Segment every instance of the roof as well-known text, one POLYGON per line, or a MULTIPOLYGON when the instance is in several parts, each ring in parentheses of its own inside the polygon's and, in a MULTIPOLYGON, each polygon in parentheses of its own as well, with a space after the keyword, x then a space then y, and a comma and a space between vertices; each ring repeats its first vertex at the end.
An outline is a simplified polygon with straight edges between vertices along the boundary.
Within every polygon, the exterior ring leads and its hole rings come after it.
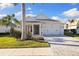
POLYGON ((41 13, 42 14, 38 14, 38 15, 34 17, 30 16, 26 17, 26 20, 24 21, 31 22, 36 22, 39 21, 37 22, 44 21, 49 21, 60 22, 61 24, 61 21, 48 18, 46 15, 41 13))
POLYGON ((48 16, 44 15, 46 14, 41 13, 39 14, 34 18, 39 19, 49 19, 48 16))

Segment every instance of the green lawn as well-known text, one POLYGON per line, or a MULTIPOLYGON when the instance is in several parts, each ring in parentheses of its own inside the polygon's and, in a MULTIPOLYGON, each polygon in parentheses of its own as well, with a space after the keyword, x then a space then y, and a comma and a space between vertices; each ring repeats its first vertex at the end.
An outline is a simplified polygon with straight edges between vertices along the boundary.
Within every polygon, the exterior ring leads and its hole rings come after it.
POLYGON ((30 48, 34 47, 32 48, 39 47, 49 47, 48 43, 46 42, 41 42, 33 40, 23 40, 25 41, 16 40, 16 38, 8 36, 3 36, 1 37, 0 38, 0 48, 30 48))
POLYGON ((79 37, 74 37, 74 39, 79 40, 79 37))
POLYGON ((74 34, 73 37, 75 40, 79 40, 79 34, 74 34))

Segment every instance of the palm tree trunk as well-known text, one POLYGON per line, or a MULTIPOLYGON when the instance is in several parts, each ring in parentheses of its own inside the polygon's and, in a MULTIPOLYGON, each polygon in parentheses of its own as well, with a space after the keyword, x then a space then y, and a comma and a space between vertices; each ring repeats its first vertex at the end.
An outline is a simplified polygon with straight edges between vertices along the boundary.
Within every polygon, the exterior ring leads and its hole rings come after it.
POLYGON ((21 4, 22 14, 22 29, 21 40, 23 40, 27 38, 26 33, 26 28, 24 20, 25 22, 25 3, 23 3, 21 4))

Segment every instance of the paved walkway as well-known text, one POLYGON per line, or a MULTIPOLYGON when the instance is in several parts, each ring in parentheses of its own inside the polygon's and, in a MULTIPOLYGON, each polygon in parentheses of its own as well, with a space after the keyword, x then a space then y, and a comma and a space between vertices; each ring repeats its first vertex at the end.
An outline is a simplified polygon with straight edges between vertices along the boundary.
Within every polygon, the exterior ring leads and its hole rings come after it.
POLYGON ((18 48, 16 49, 0 49, 0 56, 48 56, 49 55, 50 57, 51 53, 51 49, 49 48, 18 48))

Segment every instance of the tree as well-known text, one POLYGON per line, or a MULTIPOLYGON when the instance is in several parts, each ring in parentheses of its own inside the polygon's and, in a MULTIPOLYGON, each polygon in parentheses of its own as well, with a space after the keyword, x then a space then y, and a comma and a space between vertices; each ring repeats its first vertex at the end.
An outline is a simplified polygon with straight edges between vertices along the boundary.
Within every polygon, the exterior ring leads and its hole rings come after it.
POLYGON ((26 39, 27 38, 26 31, 25 20, 25 3, 23 3, 21 4, 22 16, 22 29, 21 40, 26 39))
POLYGON ((1 19, 1 24, 4 25, 13 27, 10 25, 15 24, 16 26, 16 23, 19 24, 21 23, 15 18, 15 14, 11 14, 13 15, 8 15, 4 17, 1 19))
MULTIPOLYGON (((21 6, 22 17, 22 21, 21 25, 22 27, 21 40, 28 38, 27 37, 26 32, 25 34, 26 30, 26 27, 24 23, 25 19, 25 3, 22 3, 21 6)), ((16 4, 18 3, 13 3, 14 6, 18 5, 16 4)))
MULTIPOLYGON (((21 39, 22 40, 26 39, 27 38, 26 31, 26 27, 24 23, 26 22, 24 22, 25 20, 25 3, 22 3, 21 6, 22 18, 22 25, 21 23, 22 28, 21 39)), ((16 4, 14 3, 13 3, 15 7, 17 4, 16 2, 16 4)))
MULTIPOLYGON (((25 3, 23 3, 21 4, 22 16, 22 29, 21 40, 28 38, 27 37, 26 33, 25 32, 26 30, 24 22, 25 18, 25 3)), ((15 6, 19 3, 11 3, 15 6)), ((4 22, 6 21, 4 20, 3 20, 4 22)), ((5 17, 4 19, 6 19, 5 17)), ((9 19, 9 16, 8 17, 9 19)), ((13 17, 12 16, 12 18, 13 18, 13 17)), ((15 20, 16 20, 16 19, 15 18, 15 20)))
POLYGON ((77 23, 77 29, 79 29, 79 20, 77 23))
POLYGON ((76 20, 73 19, 69 22, 72 23, 76 20))
MULTIPOLYGON (((16 23, 19 24, 21 23, 15 18, 15 14, 11 14, 13 15, 8 15, 2 18, 0 23, 2 24, 0 25, 10 26, 12 30, 14 27, 15 25, 16 27, 16 23)), ((11 31, 10 34, 11 36, 11 31)))

